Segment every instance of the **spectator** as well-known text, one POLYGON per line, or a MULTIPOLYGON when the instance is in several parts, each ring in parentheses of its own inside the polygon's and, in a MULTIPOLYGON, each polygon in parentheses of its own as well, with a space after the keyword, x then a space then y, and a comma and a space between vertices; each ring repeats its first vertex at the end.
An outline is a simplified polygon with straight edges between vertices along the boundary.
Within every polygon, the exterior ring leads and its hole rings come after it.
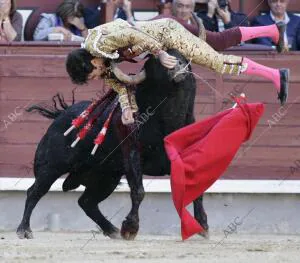
POLYGON ((134 21, 134 18, 132 12, 132 5, 131 1, 127 0, 113 0, 115 7, 114 19, 118 19, 119 18, 125 20, 130 23, 132 24, 136 23, 134 21))
POLYGON ((158 6, 158 9, 159 15, 172 15, 172 0, 161 0, 161 2, 158 6))
MULTIPOLYGON (((63 35, 63 39, 61 40, 70 41, 76 39, 75 35, 76 36, 86 37, 88 32, 83 16, 84 14, 84 8, 82 4, 77 0, 64 0, 58 7, 55 14, 51 14, 41 13, 41 19, 36 28, 33 36, 34 40, 46 40, 50 37, 51 33, 59 33, 63 35)), ((79 37, 78 40, 83 39, 79 37)))
POLYGON ((16 5, 15 0, 0 0, 0 41, 21 41, 22 32, 23 26, 23 22, 22 17, 20 13, 16 11, 16 5))
POLYGON ((196 16, 194 12, 195 6, 195 0, 166 0, 166 5, 168 2, 172 2, 172 15, 182 24, 190 31, 194 34, 199 36, 204 39, 206 38, 206 34, 202 19, 196 16))
POLYGON ((230 0, 208 0, 207 7, 207 11, 203 12, 198 12, 197 16, 198 15, 203 21, 204 26, 207 30, 215 32, 223 32, 224 30, 239 26, 249 26, 249 22, 246 14, 233 12, 230 5, 230 0))
MULTIPOLYGON (((297 16, 291 13, 287 13, 287 8, 290 0, 267 0, 270 7, 270 11, 265 15, 259 16, 254 19, 252 23, 253 26, 257 26, 270 25, 276 23, 280 21, 287 25, 287 29, 285 33, 285 44, 287 49, 289 48, 292 50, 300 50, 300 17, 297 16)), ((255 43, 272 46, 272 40, 269 38, 260 38, 255 41, 255 43)))
MULTIPOLYGON (((218 51, 222 51, 230 47, 235 46, 245 41, 250 40, 254 38, 261 37, 268 37, 272 38, 277 45, 278 52, 282 52, 284 47, 283 36, 285 26, 284 24, 261 27, 236 27, 226 30, 222 32, 213 32, 209 31, 204 28, 202 20, 194 14, 195 0, 173 0, 172 14, 173 15, 166 15, 162 14, 154 18, 155 19, 163 18, 167 17, 172 18, 176 20, 180 23, 188 30, 195 35, 206 41, 213 48, 218 51)), ((165 0, 165 4, 171 2, 172 0, 165 0)), ((164 6, 160 6, 160 10, 162 10, 164 6)))

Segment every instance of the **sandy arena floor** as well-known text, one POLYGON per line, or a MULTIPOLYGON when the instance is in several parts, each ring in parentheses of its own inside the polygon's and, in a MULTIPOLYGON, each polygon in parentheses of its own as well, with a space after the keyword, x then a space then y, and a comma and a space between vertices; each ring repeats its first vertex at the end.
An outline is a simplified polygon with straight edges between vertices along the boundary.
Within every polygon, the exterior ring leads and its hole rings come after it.
POLYGON ((226 238, 222 235, 211 234, 211 238, 208 241, 200 237, 195 237, 184 242, 180 241, 179 237, 169 236, 138 236, 135 241, 112 240, 105 237, 101 234, 83 233, 66 233, 34 232, 34 240, 19 240, 14 233, 10 232, 0 233, 0 262, 24 262, 28 263, 35 262, 108 262, 112 263, 157 262, 161 263, 168 262, 199 262, 244 263, 248 262, 254 263, 279 262, 277 263, 291 262, 296 263, 300 262, 300 236, 261 235, 257 236, 243 235, 234 233, 226 238))

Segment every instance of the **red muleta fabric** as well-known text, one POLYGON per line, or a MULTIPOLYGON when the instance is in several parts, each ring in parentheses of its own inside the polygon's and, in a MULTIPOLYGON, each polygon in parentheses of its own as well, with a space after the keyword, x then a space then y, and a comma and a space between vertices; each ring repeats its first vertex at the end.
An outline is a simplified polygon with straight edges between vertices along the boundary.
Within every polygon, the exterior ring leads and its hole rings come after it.
POLYGON ((171 162, 171 182, 172 196, 174 204, 181 220, 181 235, 184 240, 204 230, 192 215, 187 211, 186 206, 206 191, 222 174, 227 168, 239 149, 241 144, 249 139, 253 131, 264 111, 264 105, 260 103, 250 104, 242 104, 238 103, 238 107, 221 112, 216 115, 194 124, 185 127, 169 135, 164 139, 166 152, 171 162))

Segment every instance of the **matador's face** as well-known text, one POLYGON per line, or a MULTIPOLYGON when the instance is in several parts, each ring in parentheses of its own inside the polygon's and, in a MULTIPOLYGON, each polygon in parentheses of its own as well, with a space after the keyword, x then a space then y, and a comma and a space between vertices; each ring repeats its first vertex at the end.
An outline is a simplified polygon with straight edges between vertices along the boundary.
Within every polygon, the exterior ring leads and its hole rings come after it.
POLYGON ((94 67, 94 69, 88 76, 88 80, 97 80, 101 78, 106 74, 107 68, 104 63, 104 60, 101 58, 97 58, 99 57, 92 59, 91 62, 94 67))

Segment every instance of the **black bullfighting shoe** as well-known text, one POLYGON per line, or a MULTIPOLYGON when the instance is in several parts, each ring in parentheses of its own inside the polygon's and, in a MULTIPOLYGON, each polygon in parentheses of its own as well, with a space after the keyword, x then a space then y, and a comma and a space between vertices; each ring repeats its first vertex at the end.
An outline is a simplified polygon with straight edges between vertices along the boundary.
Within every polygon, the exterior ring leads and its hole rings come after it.
POLYGON ((286 30, 286 24, 283 22, 279 22, 276 24, 279 32, 279 40, 276 46, 277 52, 279 53, 283 53, 285 50, 285 44, 284 37, 286 30))
POLYGON ((288 96, 289 79, 290 71, 289 69, 283 69, 285 68, 281 69, 280 70, 280 92, 278 94, 278 98, 280 101, 281 105, 284 105, 286 103, 288 96))

